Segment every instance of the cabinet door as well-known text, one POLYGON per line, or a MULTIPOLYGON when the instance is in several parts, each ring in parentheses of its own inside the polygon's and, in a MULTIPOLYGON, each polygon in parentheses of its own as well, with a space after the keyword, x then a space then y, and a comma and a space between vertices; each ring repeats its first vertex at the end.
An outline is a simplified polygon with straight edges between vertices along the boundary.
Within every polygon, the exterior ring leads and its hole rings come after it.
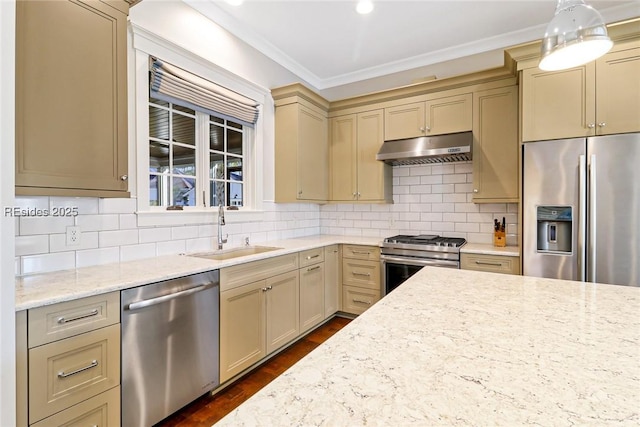
POLYGON ((363 201, 392 201, 392 176, 391 167, 383 162, 376 160, 376 155, 384 141, 384 133, 383 110, 376 110, 357 114, 357 179, 358 187, 357 192, 358 200, 363 201))
POLYGON ((424 135, 425 119, 425 102, 418 102, 389 108, 385 108, 384 113, 385 114, 384 129, 385 140, 394 140, 415 137, 424 135))
POLYGON ((296 338, 299 334, 299 285, 298 270, 294 271, 270 278, 265 281, 266 317, 266 354, 270 353, 296 338))
POLYGON ((340 307, 340 292, 339 292, 341 280, 340 275, 340 256, 339 245, 332 245, 324 248, 325 260, 325 273, 324 296, 325 319, 336 313, 340 307))
POLYGON ((595 134, 595 80, 594 63, 590 63, 580 67, 554 72, 545 72, 538 69, 527 69, 523 71, 522 86, 522 135, 523 141, 531 141, 591 136, 595 134))
POLYGON ((608 54, 596 61, 596 89, 597 93, 596 102, 596 130, 599 135, 633 132, 640 132, 640 47, 608 54))
POLYGON ((355 114, 352 114, 331 119, 330 165, 331 169, 331 200, 340 201, 351 201, 356 199, 357 193, 357 188, 356 163, 358 155, 356 151, 356 130, 357 122, 355 114))
POLYGON ((259 281, 222 292, 220 296, 220 382, 223 383, 250 366, 262 359, 265 355, 265 312, 264 295, 266 288, 265 281, 259 281))
POLYGON ((299 106, 298 117, 299 134, 297 167, 298 185, 298 200, 323 201, 328 200, 328 126, 327 119, 319 113, 303 106, 299 106))
POLYGON ((325 318, 324 301, 324 263, 317 264, 300 269, 300 323, 301 333, 305 332, 321 322, 325 318))
POLYGON ((16 5, 16 189, 18 194, 109 196, 127 197, 127 136, 126 14, 98 1, 19 1, 16 5))
POLYGON ((518 157, 519 149, 517 129, 518 117, 518 99, 517 86, 475 92, 474 99, 473 184, 473 199, 474 203, 509 201, 517 202, 518 196, 518 157))
POLYGON ((425 134, 428 136, 467 131, 472 130, 472 94, 464 94, 462 95, 452 96, 430 100, 426 101, 426 111, 425 134))

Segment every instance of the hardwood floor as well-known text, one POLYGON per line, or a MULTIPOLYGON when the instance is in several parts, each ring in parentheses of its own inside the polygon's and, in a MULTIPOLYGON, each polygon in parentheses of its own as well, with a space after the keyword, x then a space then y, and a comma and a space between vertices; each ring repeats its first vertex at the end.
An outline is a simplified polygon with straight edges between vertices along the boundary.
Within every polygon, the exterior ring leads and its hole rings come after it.
POLYGON ((205 395, 176 413, 157 424, 156 427, 210 427, 302 358, 350 322, 350 319, 335 317, 288 348, 234 382, 223 390, 213 396, 205 395))

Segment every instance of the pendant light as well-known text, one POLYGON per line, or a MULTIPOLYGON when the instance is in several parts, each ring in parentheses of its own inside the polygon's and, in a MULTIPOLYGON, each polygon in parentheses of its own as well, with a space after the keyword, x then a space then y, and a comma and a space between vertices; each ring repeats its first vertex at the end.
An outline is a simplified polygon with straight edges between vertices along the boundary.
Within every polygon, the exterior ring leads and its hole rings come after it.
POLYGON ((546 71, 560 70, 579 66, 594 60, 608 52, 614 44, 608 36, 606 27, 602 17, 594 8, 588 5, 582 0, 558 0, 554 17, 548 25, 542 43, 542 53, 539 68, 546 71))

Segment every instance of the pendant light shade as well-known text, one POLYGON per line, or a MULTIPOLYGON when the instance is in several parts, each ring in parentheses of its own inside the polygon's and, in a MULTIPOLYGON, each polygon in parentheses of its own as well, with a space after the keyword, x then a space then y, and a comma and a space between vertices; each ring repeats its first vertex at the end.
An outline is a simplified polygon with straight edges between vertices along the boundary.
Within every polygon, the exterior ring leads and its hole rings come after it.
POLYGON ((614 44, 608 36, 606 27, 602 17, 597 11, 582 0, 558 0, 554 17, 547 27, 542 44, 542 56, 539 68, 546 71, 560 70, 579 66, 594 60, 608 52, 614 44))

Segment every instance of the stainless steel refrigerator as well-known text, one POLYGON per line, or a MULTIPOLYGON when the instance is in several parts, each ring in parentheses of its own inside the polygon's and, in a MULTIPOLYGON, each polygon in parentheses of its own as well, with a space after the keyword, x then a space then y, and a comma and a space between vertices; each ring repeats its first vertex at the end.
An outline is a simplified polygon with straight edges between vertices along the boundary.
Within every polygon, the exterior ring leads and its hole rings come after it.
POLYGON ((524 143, 523 174, 523 275, 625 285, 640 286, 640 133, 572 139, 524 143))

